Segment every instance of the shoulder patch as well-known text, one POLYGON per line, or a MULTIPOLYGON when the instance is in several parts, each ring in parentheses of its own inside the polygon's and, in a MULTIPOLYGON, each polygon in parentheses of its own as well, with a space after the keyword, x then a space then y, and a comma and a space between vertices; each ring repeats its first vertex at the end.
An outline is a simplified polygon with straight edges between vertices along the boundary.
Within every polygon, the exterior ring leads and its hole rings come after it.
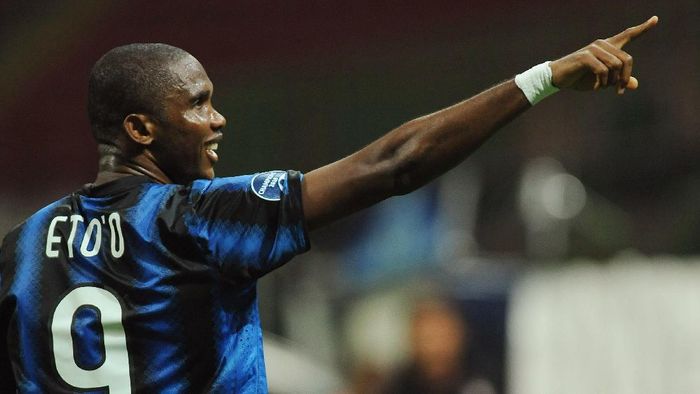
POLYGON ((285 171, 275 170, 277 171, 269 171, 256 174, 251 180, 251 190, 259 197, 264 200, 271 201, 279 201, 286 182, 287 172, 285 171))

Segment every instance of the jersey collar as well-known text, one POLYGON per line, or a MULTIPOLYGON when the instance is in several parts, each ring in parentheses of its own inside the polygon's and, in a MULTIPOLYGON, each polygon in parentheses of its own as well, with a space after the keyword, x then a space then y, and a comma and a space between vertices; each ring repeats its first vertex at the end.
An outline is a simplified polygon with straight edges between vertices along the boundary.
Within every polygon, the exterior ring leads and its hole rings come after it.
POLYGON ((128 176, 95 186, 93 183, 85 184, 77 193, 89 197, 105 197, 123 192, 145 183, 158 183, 148 176, 138 175, 133 176, 128 176))

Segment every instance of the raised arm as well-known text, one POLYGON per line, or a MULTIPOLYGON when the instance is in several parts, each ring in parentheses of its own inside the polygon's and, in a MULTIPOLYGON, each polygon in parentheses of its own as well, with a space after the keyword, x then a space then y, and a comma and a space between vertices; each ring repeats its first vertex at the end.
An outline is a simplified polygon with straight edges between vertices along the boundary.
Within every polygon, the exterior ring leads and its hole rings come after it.
MULTIPOLYGON (((350 156, 305 174, 302 192, 306 221, 311 230, 393 196, 411 192, 455 166, 466 158, 497 130, 530 107, 533 98, 522 91, 523 83, 509 80, 455 105, 405 123, 350 156)), ((657 24, 659 18, 653 17, 645 22, 604 40, 598 40, 579 50, 550 63, 546 83, 557 87, 581 90, 595 90, 615 86, 618 94, 624 94, 625 88, 636 89, 639 83, 632 75, 632 58, 622 47, 657 24)))

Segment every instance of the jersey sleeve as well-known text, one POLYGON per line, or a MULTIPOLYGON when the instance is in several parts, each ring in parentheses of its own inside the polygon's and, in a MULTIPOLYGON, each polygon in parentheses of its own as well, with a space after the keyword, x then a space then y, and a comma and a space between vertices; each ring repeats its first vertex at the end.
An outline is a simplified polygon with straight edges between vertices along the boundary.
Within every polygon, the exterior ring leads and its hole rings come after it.
POLYGON ((251 175, 195 181, 191 186, 188 199, 191 205, 183 220, 188 231, 193 236, 209 263, 218 266, 225 277, 232 279, 255 279, 286 263, 294 256, 308 250, 310 245, 304 219, 301 195, 302 174, 295 171, 270 171, 251 175))

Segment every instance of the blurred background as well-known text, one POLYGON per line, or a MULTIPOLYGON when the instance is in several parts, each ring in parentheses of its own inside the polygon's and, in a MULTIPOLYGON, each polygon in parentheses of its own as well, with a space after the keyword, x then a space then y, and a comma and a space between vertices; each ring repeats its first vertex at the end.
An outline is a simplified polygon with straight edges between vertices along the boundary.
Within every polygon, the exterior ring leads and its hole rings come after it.
POLYGON ((700 67, 700 2, 692 0, 629 2, 577 1, 356 1, 29 1, 3 0, 0 4, 0 237, 37 209, 94 179, 97 159, 86 116, 87 76, 92 65, 108 49, 131 42, 164 42, 186 49, 202 62, 215 85, 214 105, 229 119, 216 173, 223 176, 286 168, 308 171, 347 155, 404 122, 464 99, 547 59, 554 59, 657 14, 662 21, 656 29, 626 48, 634 57, 640 89, 617 98, 612 92, 556 94, 510 124, 460 166, 417 192, 393 199, 312 234, 313 249, 260 281, 260 298, 271 392, 325 393, 422 392, 449 393, 700 393, 700 165, 700 67))

